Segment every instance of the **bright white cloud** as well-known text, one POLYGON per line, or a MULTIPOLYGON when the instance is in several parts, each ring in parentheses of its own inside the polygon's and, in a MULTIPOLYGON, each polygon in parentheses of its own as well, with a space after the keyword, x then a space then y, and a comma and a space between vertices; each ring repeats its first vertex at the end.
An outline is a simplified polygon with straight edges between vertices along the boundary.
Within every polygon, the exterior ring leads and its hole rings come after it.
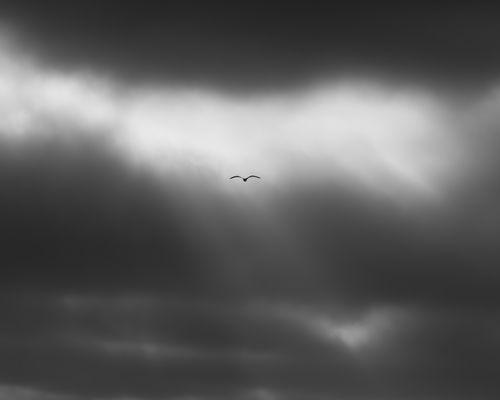
POLYGON ((454 152, 450 149, 447 110, 442 100, 422 90, 397 88, 368 81, 339 81, 277 94, 258 94, 245 97, 202 88, 162 87, 127 87, 89 72, 63 72, 50 68, 19 52, 4 39, 0 45, 0 131, 9 138, 26 137, 56 130, 67 135, 75 131, 109 136, 126 158, 133 162, 149 165, 160 171, 171 170, 189 165, 195 170, 209 169, 224 178, 230 173, 263 173, 268 181, 289 176, 309 176, 313 173, 325 178, 361 183, 373 189, 386 189, 398 184, 422 194, 438 192, 443 169, 450 168, 454 152))
POLYGON ((360 349, 377 340, 383 332, 389 330, 395 316, 385 310, 372 311, 358 320, 345 322, 339 322, 324 316, 320 316, 312 320, 312 325, 318 334, 328 339, 336 341, 340 341, 345 345, 351 349, 356 350, 360 349))
POLYGON ((345 315, 338 315, 334 312, 329 312, 311 309, 304 307, 293 307, 289 305, 280 305, 272 309, 281 317, 294 322, 307 331, 318 338, 334 345, 342 345, 354 352, 358 353, 368 349, 372 346, 376 346, 382 342, 385 335, 391 333, 396 325, 402 322, 404 315, 401 311, 395 308, 386 307, 369 309, 357 316, 350 315, 347 319, 345 315))

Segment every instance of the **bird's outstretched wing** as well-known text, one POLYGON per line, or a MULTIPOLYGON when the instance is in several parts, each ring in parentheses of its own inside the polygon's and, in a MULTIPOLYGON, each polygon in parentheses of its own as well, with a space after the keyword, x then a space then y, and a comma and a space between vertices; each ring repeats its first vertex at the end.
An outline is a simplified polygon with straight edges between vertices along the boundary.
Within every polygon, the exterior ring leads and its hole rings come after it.
POLYGON ((256 175, 250 175, 245 179, 248 179, 252 177, 254 177, 260 179, 262 178, 256 175))
POLYGON ((236 175, 231 177, 228 179, 239 178, 244 179, 240 176, 238 175, 236 175))

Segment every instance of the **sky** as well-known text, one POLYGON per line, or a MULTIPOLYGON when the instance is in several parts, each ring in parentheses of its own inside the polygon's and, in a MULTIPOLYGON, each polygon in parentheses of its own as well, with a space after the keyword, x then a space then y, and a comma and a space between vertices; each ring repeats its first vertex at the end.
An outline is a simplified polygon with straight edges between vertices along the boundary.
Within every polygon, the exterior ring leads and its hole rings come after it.
POLYGON ((500 396, 497 374, 500 357, 500 249, 500 158, 500 31, 493 6, 457 2, 392 4, 388 2, 288 3, 278 1, 199 5, 190 1, 173 5, 150 1, 48 1, 38 3, 19 1, 1 4, 0 21, 0 400, 491 400, 500 396), (245 182, 229 177, 252 174, 262 177, 245 182))

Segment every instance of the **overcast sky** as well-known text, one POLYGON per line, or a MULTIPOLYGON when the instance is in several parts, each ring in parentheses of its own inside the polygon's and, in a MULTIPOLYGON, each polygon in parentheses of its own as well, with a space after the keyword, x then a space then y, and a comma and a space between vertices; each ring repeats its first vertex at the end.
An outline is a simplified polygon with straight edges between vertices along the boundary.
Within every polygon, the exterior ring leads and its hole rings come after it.
POLYGON ((500 31, 494 7, 448 3, 436 5, 345 2, 334 6, 259 2, 238 5, 168 6, 153 1, 15 2, 0 8, 0 400, 491 400, 500 395, 497 379, 500 356, 500 158, 500 31), (236 174, 261 176, 246 183, 228 178, 236 174))

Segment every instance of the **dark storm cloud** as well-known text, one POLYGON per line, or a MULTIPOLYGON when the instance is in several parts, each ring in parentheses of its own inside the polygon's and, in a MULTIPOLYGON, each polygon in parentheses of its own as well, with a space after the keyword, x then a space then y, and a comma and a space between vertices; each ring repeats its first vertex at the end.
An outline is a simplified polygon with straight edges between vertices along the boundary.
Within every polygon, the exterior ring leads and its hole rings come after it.
MULTIPOLYGON (((18 324, 14 332, 4 332, 0 345, 2 349, 2 380, 10 384, 18 385, 28 382, 49 390, 96 396, 125 394, 138 397, 180 394, 194 394, 207 395, 237 393, 260 385, 289 386, 289 382, 279 382, 286 377, 274 375, 281 369, 298 374, 304 369, 303 363, 315 364, 314 359, 327 349, 342 358, 329 360, 327 364, 342 375, 351 362, 340 346, 335 350, 317 342, 285 320, 280 322, 242 306, 220 304, 210 304, 179 298, 172 302, 162 299, 149 303, 136 303, 128 296, 114 303, 106 298, 69 298, 61 302, 56 298, 44 302, 44 296, 38 296, 36 301, 31 297, 15 299, 16 311, 4 305, 1 313, 11 317, 5 321, 11 325, 16 314, 19 320, 34 320, 29 327, 18 324), (44 360, 43 366, 35 360, 44 360), (167 347, 164 355, 162 346, 167 347), (244 327, 251 326, 251 332, 244 327)), ((4 295, 4 303, 10 298, 4 295)))
POLYGON ((498 213, 498 197, 490 193, 488 203, 480 210, 467 199, 473 199, 488 188, 466 185, 457 195, 456 201, 415 211, 406 206, 395 205, 365 193, 358 193, 338 187, 327 194, 323 188, 320 194, 314 190, 292 197, 292 205, 287 210, 285 199, 281 199, 281 212, 285 212, 284 220, 289 221, 291 230, 300 231, 300 240, 307 243, 316 263, 312 262, 310 267, 318 281, 314 283, 320 288, 324 283, 327 294, 334 287, 333 296, 352 297, 354 301, 412 301, 442 304, 496 306, 499 300, 498 291, 500 276, 497 267, 500 257, 495 242, 499 227, 493 222, 489 223, 490 229, 484 223, 498 213))
MULTIPOLYGON (((3 333, 0 340, 2 381, 9 385, 33 387, 58 393, 106 398, 123 395, 140 398, 167 398, 178 395, 198 395, 202 398, 224 398, 230 394, 235 398, 257 388, 265 388, 275 393, 303 393, 303 398, 315 395, 352 398, 445 397, 490 399, 498 395, 495 380, 499 346, 498 334, 500 327, 496 312, 477 312, 436 309, 405 308, 392 326, 374 346, 352 352, 339 342, 324 340, 282 314, 274 314, 264 309, 234 304, 195 302, 186 298, 144 300, 128 296, 120 298, 75 296, 66 298, 20 297, 5 306, 10 297, 3 295, 2 315, 16 315, 19 321, 31 320, 31 328, 20 325, 3 333)), ((13 317, 6 319, 7 327, 13 323, 13 317)))
POLYGON ((199 262, 203 248, 193 243, 186 246, 186 231, 171 205, 174 194, 168 195, 146 174, 126 166, 102 142, 82 138, 60 139, 46 137, 19 144, 2 143, 0 162, 1 166, 0 179, 2 190, 0 197, 1 221, 0 235, 4 247, 1 256, 3 268, 2 287, 26 286, 56 288, 104 287, 108 288, 128 286, 139 287, 144 284, 149 288, 155 282, 162 286, 174 288, 186 281, 190 283, 203 282, 203 272, 195 267, 199 262))
POLYGON ((99 66, 128 79, 164 79, 183 82, 217 84, 224 86, 270 87, 328 76, 333 73, 366 73, 385 74, 391 77, 406 76, 431 79, 435 82, 451 81, 455 84, 487 80, 496 77, 500 61, 494 50, 500 44, 494 6, 446 2, 432 5, 388 2, 366 3, 341 2, 334 4, 285 4, 281 2, 244 3, 229 5, 220 3, 173 5, 156 2, 77 2, 49 1, 42 5, 29 2, 13 2, 3 8, 3 20, 28 38, 39 53, 61 63, 76 66, 99 66))
POLYGON ((206 91, 134 91, 134 87, 59 71, 56 63, 102 68, 125 77, 239 85, 257 81, 265 87, 347 67, 441 75, 482 80, 493 75, 500 61, 490 51, 498 44, 493 9, 458 5, 448 6, 340 5, 331 8, 260 6, 190 8, 140 4, 46 2, 42 5, 17 3, 5 8, 3 21, 26 37, 53 69, 2 49, 1 107, 5 110, 0 147, 0 232, 2 273, 0 283, 0 399, 124 398, 181 400, 410 399, 498 399, 496 371, 500 358, 500 284, 498 155, 498 99, 486 96, 491 103, 477 105, 487 118, 464 116, 452 106, 457 121, 436 122, 428 109, 440 111, 442 104, 412 91, 402 95, 391 90, 334 88, 322 94, 310 93, 289 102, 258 97, 247 102, 206 91), (246 158, 268 167, 261 181, 236 186, 226 178, 222 160, 246 158), (450 163, 449 171, 423 167, 428 153, 450 163), (410 170, 424 185, 397 186, 410 170), (405 130, 409 122, 417 127, 419 141, 405 130))
MULTIPOLYGON (((494 398, 498 393, 494 380, 498 356, 498 255, 495 245, 496 229, 483 230, 476 217, 496 213, 496 190, 481 195, 495 174, 491 168, 490 146, 478 145, 474 155, 485 161, 473 171, 474 181, 461 182, 456 200, 420 205, 398 204, 376 194, 344 184, 319 193, 316 184, 298 183, 274 193, 266 202, 266 207, 300 245, 292 250, 286 246, 274 250, 273 234, 246 219, 245 205, 236 205, 204 186, 189 190, 169 175, 162 181, 127 165, 105 141, 51 138, 2 145, 2 232, 4 276, 2 280, 0 352, 0 378, 3 384, 77 396, 157 398, 190 395, 206 398, 245 398, 265 398, 264 393, 275 393, 284 397, 335 396, 363 398, 410 397, 494 398), (185 200, 194 192, 224 234, 219 242, 204 234, 203 225, 189 218, 197 206, 185 200), (386 315, 382 327, 368 321, 371 316, 386 315), (482 210, 469 206, 481 198, 482 210)), ((241 198, 248 208, 252 206, 252 198, 241 198)))

